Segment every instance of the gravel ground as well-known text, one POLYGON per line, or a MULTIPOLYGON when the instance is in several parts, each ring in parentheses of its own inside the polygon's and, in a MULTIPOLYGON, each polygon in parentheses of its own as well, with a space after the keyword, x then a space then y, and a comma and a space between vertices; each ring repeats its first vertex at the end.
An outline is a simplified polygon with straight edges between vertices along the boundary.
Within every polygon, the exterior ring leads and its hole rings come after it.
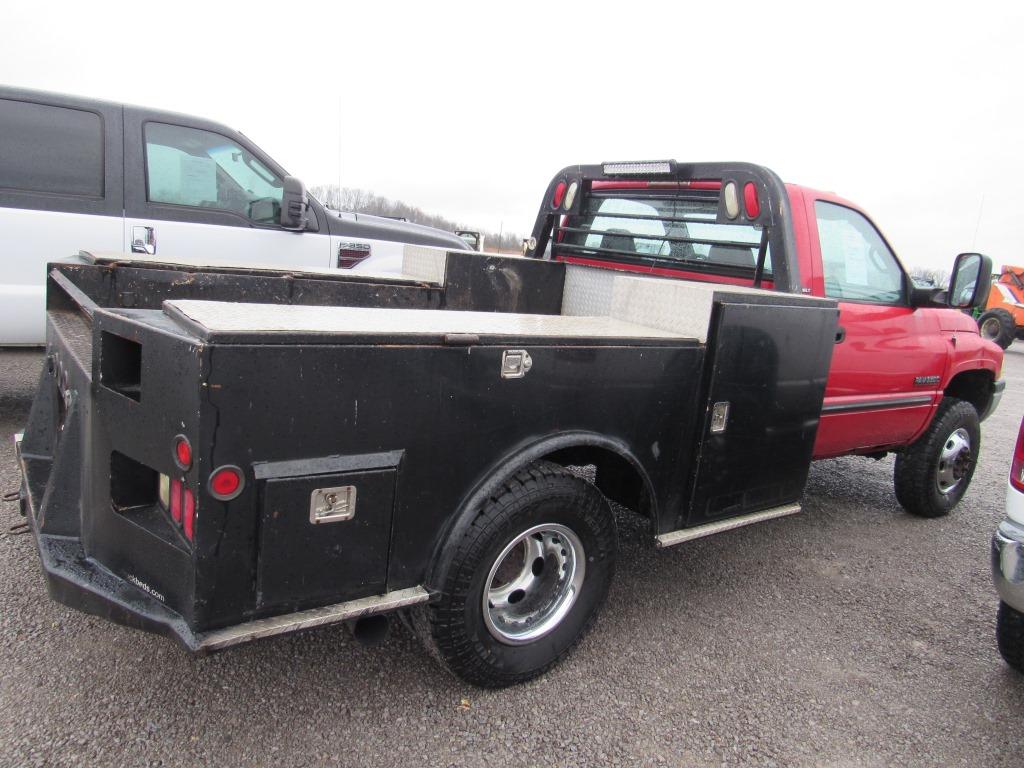
MULTIPOLYGON (((983 458, 966 499, 949 519, 915 520, 900 510, 891 491, 892 460, 840 459, 814 465, 803 514, 657 552, 630 518, 624 517, 620 564, 608 603, 593 630, 566 663, 529 685, 497 692, 475 690, 441 672, 402 626, 379 648, 362 648, 337 627, 263 642, 205 659, 191 659, 167 640, 122 628, 60 606, 48 600, 30 536, 7 533, 20 520, 15 503, 0 509, 0 765, 460 765, 939 765, 1020 766, 1024 680, 1004 666, 993 644, 995 600, 988 569, 989 538, 1002 513, 1009 460, 1024 405, 1024 345, 1006 355, 1007 392, 998 413, 983 426, 983 458)), ((0 353, 0 491, 18 486, 11 436, 23 424, 39 363, 38 352, 0 353)))

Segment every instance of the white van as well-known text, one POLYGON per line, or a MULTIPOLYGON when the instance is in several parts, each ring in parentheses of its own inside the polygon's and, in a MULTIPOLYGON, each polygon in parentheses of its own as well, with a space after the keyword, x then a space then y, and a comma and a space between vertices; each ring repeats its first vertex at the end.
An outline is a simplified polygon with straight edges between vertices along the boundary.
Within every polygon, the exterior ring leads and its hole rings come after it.
POLYGON ((80 251, 126 251, 178 258, 215 260, 224 256, 279 267, 322 267, 380 274, 398 273, 404 243, 466 250, 467 244, 454 234, 419 225, 371 216, 330 211, 305 193, 305 187, 239 132, 204 119, 88 99, 0 86, 0 249, 4 255, 0 276, 0 345, 43 344, 45 263, 76 255, 80 251))

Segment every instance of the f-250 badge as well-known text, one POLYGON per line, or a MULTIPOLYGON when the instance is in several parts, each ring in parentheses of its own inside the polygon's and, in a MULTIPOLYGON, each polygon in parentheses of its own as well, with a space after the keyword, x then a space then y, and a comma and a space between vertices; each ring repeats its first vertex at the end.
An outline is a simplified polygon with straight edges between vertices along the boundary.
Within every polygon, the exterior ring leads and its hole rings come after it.
POLYGON ((941 376, 937 375, 931 375, 929 376, 921 376, 915 377, 914 382, 915 386, 925 386, 939 384, 941 376))

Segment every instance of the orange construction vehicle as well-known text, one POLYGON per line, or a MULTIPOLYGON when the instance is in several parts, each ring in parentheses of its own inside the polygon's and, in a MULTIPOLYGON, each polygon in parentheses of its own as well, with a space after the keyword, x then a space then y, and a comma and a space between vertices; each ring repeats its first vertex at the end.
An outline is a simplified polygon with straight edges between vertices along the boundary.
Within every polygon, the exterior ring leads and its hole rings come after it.
POLYGON ((1024 338, 1024 267, 1010 266, 1003 266, 998 278, 992 282, 989 296, 984 312, 977 320, 982 337, 995 341, 1005 350, 1016 339, 1024 338))

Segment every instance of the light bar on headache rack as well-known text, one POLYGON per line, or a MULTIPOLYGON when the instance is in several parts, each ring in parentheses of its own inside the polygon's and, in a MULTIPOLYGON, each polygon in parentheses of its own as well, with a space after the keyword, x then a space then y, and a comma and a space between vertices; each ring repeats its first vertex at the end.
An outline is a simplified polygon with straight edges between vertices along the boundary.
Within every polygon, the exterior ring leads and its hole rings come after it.
POLYGON ((672 161, 645 161, 643 162, 616 162, 603 164, 603 173, 606 175, 632 175, 655 174, 669 174, 672 170, 672 161))

